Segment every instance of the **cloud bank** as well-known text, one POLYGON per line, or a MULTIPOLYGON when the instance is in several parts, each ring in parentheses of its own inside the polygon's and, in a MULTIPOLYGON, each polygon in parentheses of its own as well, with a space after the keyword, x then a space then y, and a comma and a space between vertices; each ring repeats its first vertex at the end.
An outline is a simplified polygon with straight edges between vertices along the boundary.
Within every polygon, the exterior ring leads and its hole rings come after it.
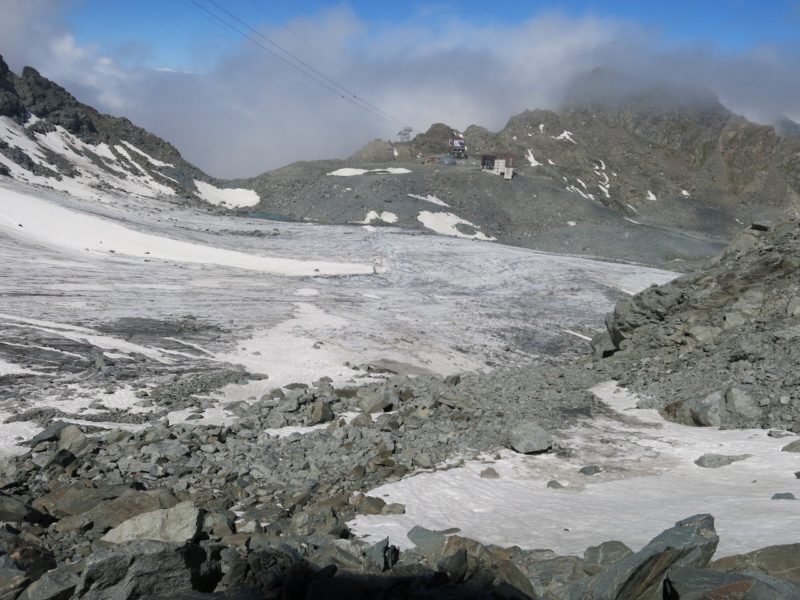
MULTIPOLYGON (((472 123, 499 130, 510 116, 527 108, 556 108, 572 78, 599 65, 651 80, 655 77, 711 88, 729 108, 754 120, 769 123, 781 115, 800 120, 800 79, 796 75, 800 48, 763 47, 736 54, 723 53, 710 44, 678 45, 635 23, 600 17, 570 18, 557 14, 543 14, 511 26, 479 26, 453 19, 400 25, 376 25, 362 21, 345 6, 288 24, 290 29, 266 27, 260 30, 319 70, 419 132, 434 122, 444 122, 461 129, 472 123)), ((375 137, 392 138, 400 127, 358 107, 291 70, 247 40, 204 58, 207 68, 192 73, 124 66, 131 61, 102 55, 97 47, 78 45, 62 18, 71 3, 57 0, 12 0, 0 24, 0 51, 15 71, 28 64, 67 88, 80 100, 108 113, 125 116, 175 144, 186 158, 216 177, 246 177, 299 160, 345 157, 375 137)))

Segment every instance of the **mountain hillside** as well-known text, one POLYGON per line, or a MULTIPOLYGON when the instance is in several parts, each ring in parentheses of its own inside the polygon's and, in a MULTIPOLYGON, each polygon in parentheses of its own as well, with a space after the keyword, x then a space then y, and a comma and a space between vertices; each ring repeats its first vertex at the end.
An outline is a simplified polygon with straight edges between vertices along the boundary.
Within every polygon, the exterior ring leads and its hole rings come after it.
POLYGON ((98 198, 101 191, 115 190, 122 193, 148 197, 180 196, 223 206, 234 207, 258 203, 258 197, 250 191, 222 189, 212 184, 213 180, 196 167, 184 160, 174 146, 125 119, 102 114, 94 109, 79 102, 63 88, 43 77, 32 67, 25 67, 20 76, 13 74, 0 56, 0 175, 13 177, 20 181, 66 192, 78 197, 98 198))
POLYGON ((533 248, 649 262, 679 268, 716 254, 734 233, 753 220, 774 219, 795 215, 800 207, 800 140, 772 127, 754 124, 730 112, 709 91, 658 86, 633 88, 612 74, 597 69, 573 89, 562 111, 528 110, 512 117, 499 133, 474 125, 464 131, 469 157, 455 165, 429 164, 430 157, 444 155, 454 129, 440 122, 408 142, 373 141, 346 161, 322 161, 292 165, 241 183, 258 191, 264 210, 323 222, 352 222, 387 211, 398 217, 390 224, 420 228, 422 212, 448 213, 501 242, 533 248), (514 153, 518 162, 511 182, 479 171, 481 154, 514 153), (363 168, 366 172, 343 171, 350 177, 331 176, 343 168, 363 168), (446 208, 430 207, 430 196, 445 202, 446 208), (380 169, 395 166, 408 170, 400 175, 380 169))

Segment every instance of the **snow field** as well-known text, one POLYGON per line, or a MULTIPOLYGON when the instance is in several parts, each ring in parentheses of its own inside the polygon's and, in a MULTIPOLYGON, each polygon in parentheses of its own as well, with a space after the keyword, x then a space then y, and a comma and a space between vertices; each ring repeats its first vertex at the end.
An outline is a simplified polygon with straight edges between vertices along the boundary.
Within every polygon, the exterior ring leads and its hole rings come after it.
POLYGON ((198 180, 194 180, 194 184, 198 191, 198 196, 205 201, 214 205, 225 205, 229 207, 240 208, 254 206, 260 202, 258 194, 253 190, 237 188, 219 188, 208 183, 198 180))
POLYGON ((499 459, 485 456, 466 460, 461 467, 419 474, 372 490, 369 494, 406 505, 405 516, 359 516, 349 524, 354 533, 376 541, 389 535, 390 542, 404 548, 412 546, 405 533, 416 524, 432 529, 459 527, 462 535, 502 546, 517 545, 524 548, 548 548, 559 554, 582 554, 586 547, 618 538, 636 550, 679 519, 698 513, 712 513, 721 539, 716 556, 749 551, 769 545, 797 542, 800 520, 797 502, 770 500, 773 493, 798 490, 796 455, 780 451, 792 438, 769 438, 765 430, 724 430, 688 427, 664 421, 657 411, 634 409, 638 397, 610 381, 591 388, 594 393, 611 407, 634 419, 624 423, 608 419, 591 420, 560 435, 559 445, 573 449, 574 455, 565 459, 553 454, 526 456, 503 450, 499 459), (718 469, 702 468, 693 462, 705 453, 750 454, 749 458, 718 469), (594 476, 584 476, 578 469, 591 463, 604 469, 594 476), (499 473, 500 479, 482 479, 479 473, 489 465, 499 473), (546 487, 549 480, 557 480, 566 487, 558 489, 546 487))
POLYGON ((105 256, 120 254, 131 257, 168 260, 196 264, 211 264, 260 272, 292 276, 353 275, 374 273, 374 265, 320 261, 311 261, 263 256, 186 242, 136 231, 108 220, 65 208, 31 195, 0 188, 0 228, 17 237, 23 237, 34 242, 75 252, 101 254, 105 256))

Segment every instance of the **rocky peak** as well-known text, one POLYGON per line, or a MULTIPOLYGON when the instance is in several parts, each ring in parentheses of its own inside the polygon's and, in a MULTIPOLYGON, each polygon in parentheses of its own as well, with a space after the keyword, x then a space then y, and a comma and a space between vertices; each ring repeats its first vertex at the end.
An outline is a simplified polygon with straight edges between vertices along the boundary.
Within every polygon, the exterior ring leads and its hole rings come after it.
POLYGON ((42 76, 36 69, 27 66, 23 69, 21 77, 16 80, 16 89, 20 100, 27 110, 38 117, 49 121, 53 124, 62 126, 71 133, 83 137, 87 137, 97 133, 91 109, 82 105, 68 92, 62 87, 42 76))

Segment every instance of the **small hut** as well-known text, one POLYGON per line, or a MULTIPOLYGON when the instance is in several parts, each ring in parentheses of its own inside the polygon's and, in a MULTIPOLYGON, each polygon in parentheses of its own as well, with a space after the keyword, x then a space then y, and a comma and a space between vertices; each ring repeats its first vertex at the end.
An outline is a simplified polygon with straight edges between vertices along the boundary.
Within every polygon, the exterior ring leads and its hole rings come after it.
POLYGON ((481 169, 504 177, 504 179, 509 180, 513 177, 513 172, 516 159, 515 155, 510 153, 501 153, 490 155, 483 155, 481 161, 481 169))

